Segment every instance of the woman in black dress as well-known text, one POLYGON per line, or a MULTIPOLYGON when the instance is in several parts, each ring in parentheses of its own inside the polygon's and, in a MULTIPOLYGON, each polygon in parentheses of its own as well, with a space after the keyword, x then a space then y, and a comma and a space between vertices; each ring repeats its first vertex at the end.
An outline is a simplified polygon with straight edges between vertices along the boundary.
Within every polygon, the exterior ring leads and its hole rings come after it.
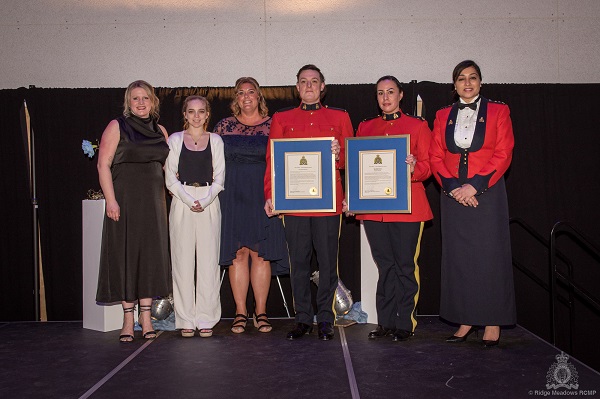
POLYGON ((460 325, 459 330, 445 341, 450 342, 464 342, 471 333, 477 330, 477 326, 485 326, 483 342, 486 347, 498 345, 500 335, 500 326, 516 324, 516 316, 509 229, 507 196, 503 177, 511 162, 514 138, 508 105, 480 97, 481 73, 479 66, 470 59, 457 64, 453 72, 453 82, 459 101, 437 112, 429 154, 432 172, 442 189, 441 204, 442 252, 440 317, 460 325))
POLYGON ((168 232, 163 167, 169 152, 166 129, 157 123, 159 102, 152 86, 144 81, 139 80, 130 84, 125 92, 123 116, 111 121, 103 133, 99 149, 98 168, 100 184, 106 200, 106 216, 104 220, 98 287, 96 301, 106 303, 121 301, 124 312, 124 319, 120 337, 120 342, 132 342, 134 335, 134 316, 135 300, 139 301, 140 313, 139 318, 144 338, 155 338, 150 316, 152 297, 167 296, 170 292, 170 268, 168 248, 168 232))

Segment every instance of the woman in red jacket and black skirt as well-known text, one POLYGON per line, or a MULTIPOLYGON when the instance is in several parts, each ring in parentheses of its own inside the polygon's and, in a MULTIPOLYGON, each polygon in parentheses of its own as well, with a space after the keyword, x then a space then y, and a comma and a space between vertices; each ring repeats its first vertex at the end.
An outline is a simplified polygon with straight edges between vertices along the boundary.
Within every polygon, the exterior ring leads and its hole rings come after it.
POLYGON ((514 139, 509 107, 505 104, 480 97, 481 73, 479 66, 470 59, 457 64, 453 72, 453 82, 459 101, 437 112, 429 154, 432 172, 442 189, 441 206, 442 250, 440 316, 444 319, 460 325, 459 329, 445 341, 453 343, 462 342, 481 325, 485 327, 483 342, 486 347, 498 345, 500 337, 500 326, 516 324, 516 315, 509 228, 508 206, 505 185, 503 176, 511 163, 514 139))

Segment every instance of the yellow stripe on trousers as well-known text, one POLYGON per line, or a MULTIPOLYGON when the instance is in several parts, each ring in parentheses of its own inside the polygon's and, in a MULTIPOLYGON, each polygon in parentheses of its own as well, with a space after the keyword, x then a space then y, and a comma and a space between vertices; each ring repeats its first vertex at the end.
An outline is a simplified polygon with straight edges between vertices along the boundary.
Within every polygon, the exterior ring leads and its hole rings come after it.
POLYGON ((417 283, 417 291, 414 297, 414 302, 413 300, 414 306, 411 312, 411 318, 413 329, 413 333, 417 325, 417 322, 414 316, 416 306, 418 301, 420 290, 420 280, 419 267, 417 262, 420 252, 420 245, 424 226, 424 222, 420 222, 420 228, 419 235, 415 251, 414 260, 415 269, 414 274, 415 279, 417 283))

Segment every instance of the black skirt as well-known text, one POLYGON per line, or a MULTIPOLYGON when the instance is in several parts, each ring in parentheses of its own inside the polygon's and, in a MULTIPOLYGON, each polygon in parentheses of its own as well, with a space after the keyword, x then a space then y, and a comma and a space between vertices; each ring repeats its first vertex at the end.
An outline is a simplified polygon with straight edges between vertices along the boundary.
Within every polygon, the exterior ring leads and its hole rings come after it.
POLYGON ((441 203, 442 253, 441 278, 441 293, 440 316, 448 321, 460 324, 485 326, 490 325, 512 325, 516 323, 516 313, 508 214, 508 205, 504 180, 502 177, 497 183, 477 198, 479 204, 477 208, 463 206, 450 197, 442 195, 441 203))

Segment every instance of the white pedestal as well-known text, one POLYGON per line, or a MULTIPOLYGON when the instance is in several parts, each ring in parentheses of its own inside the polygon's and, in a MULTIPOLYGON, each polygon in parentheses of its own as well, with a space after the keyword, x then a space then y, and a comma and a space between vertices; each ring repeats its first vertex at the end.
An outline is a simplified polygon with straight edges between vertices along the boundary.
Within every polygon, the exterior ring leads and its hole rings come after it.
POLYGON ((105 200, 82 200, 82 227, 83 255, 83 328, 104 332, 116 330, 122 328, 123 316, 122 307, 120 303, 112 304, 98 304, 95 299, 97 286, 101 247, 101 243, 105 205, 105 200))
POLYGON ((367 322, 370 323, 377 324, 376 301, 375 303, 376 293, 376 289, 378 277, 378 270, 374 260, 373 260, 369 243, 365 232, 363 223, 361 221, 360 230, 361 254, 361 309, 367 313, 368 317, 367 322))

